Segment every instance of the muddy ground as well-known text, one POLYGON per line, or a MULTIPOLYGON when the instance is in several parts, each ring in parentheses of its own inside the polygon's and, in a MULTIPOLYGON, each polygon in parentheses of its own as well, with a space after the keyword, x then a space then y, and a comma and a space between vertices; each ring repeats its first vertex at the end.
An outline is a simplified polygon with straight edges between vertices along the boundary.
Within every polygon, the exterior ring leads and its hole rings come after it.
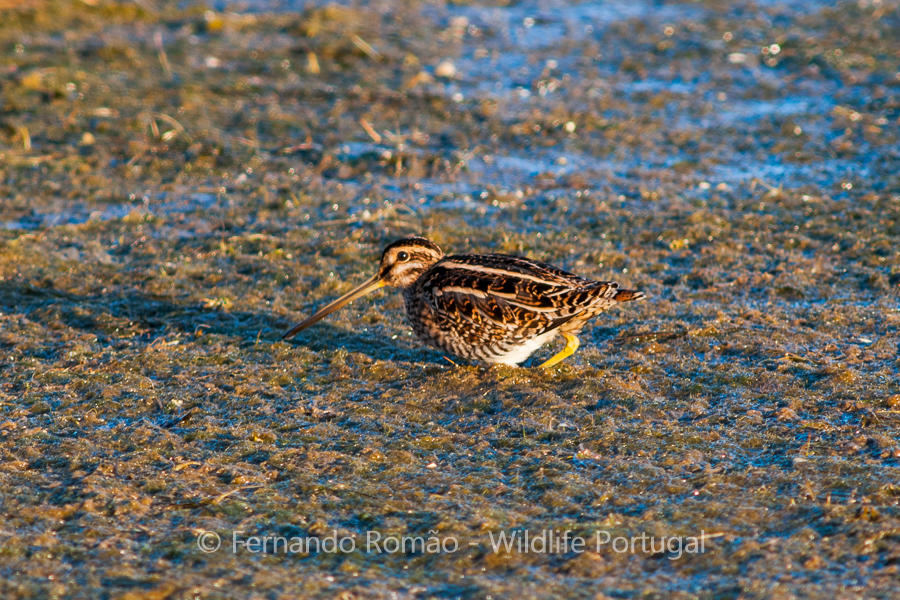
POLYGON ((900 578, 900 145, 900 11, 896 2, 563 2, 531 0, 489 3, 396 0, 340 5, 0 0, 0 596, 7 598, 161 599, 192 598, 897 598, 900 578), (547 372, 530 368, 555 350, 544 347, 523 369, 451 363, 413 339, 397 292, 377 292, 284 344, 279 334, 293 322, 371 275, 383 245, 409 232, 427 235, 449 252, 488 251, 527 255, 647 293, 648 299, 595 319, 575 357, 547 372), (490 536, 552 530, 586 538, 586 548, 539 552, 493 550, 490 536), (353 550, 255 552, 233 544, 233 535, 350 539, 353 550), (366 535, 436 538, 443 547, 379 553, 365 545, 366 535), (641 538, 703 538, 703 553, 646 548, 641 538))

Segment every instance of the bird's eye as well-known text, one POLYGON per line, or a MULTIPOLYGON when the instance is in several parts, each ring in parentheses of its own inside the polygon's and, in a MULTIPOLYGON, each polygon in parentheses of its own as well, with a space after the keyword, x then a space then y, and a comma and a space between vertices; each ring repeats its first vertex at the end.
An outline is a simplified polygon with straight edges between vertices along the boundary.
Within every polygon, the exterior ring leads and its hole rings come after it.
POLYGON ((402 251, 398 253, 397 257, 397 261, 400 262, 404 262, 408 260, 409 260, 409 255, 406 251, 402 251))

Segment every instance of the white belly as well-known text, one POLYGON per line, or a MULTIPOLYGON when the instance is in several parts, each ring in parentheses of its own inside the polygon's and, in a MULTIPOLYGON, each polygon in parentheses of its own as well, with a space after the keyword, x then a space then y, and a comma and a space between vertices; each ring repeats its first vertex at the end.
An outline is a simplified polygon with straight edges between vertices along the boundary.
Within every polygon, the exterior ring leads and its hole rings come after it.
POLYGON ((554 330, 550 331, 529 340, 505 354, 486 359, 486 362, 497 364, 505 364, 511 366, 516 366, 524 361, 535 351, 558 334, 558 330, 554 330))

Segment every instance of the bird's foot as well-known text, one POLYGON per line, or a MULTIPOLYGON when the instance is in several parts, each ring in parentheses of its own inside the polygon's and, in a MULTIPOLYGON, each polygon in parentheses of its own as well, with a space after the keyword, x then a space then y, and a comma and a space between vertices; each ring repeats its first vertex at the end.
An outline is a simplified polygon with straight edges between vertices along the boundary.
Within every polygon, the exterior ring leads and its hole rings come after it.
POLYGON ((574 335, 562 333, 567 342, 564 349, 540 365, 540 368, 549 368, 556 365, 569 357, 575 353, 579 346, 579 339, 574 335))

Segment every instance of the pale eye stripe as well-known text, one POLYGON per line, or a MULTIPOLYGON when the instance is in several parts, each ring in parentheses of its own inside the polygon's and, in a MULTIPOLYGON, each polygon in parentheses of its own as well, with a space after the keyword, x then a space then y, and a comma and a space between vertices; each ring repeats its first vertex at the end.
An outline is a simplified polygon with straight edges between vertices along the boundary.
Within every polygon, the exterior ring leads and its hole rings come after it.
POLYGON ((473 265, 451 261, 447 261, 439 264, 439 266, 471 271, 493 275, 508 276, 514 278, 528 280, 551 286, 558 286, 558 283, 536 276, 521 273, 504 269, 494 268, 478 265, 473 265))

